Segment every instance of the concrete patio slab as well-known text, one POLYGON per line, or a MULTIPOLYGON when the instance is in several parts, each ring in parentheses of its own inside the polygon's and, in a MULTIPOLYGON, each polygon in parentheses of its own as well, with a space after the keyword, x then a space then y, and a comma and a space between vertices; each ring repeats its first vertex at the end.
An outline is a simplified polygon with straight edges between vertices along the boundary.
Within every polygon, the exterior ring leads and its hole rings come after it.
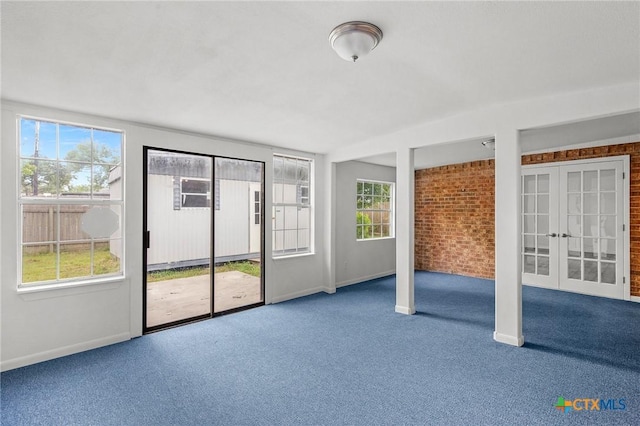
MULTIPOLYGON (((210 313, 211 298, 210 274, 148 283, 147 296, 147 328, 210 313)), ((214 305, 214 312, 216 313, 261 302, 263 298, 260 278, 237 271, 220 272, 214 275, 215 286, 214 305)))

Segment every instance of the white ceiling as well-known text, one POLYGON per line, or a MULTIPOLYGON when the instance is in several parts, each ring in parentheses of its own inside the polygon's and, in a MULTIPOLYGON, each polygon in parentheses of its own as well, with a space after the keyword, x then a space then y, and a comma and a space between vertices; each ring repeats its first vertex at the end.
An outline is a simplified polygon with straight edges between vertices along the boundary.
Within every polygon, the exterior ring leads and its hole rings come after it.
MULTIPOLYGON (((6 99, 324 154, 343 146, 466 111, 512 101, 638 81, 640 77, 640 2, 55 2, 1 2, 2 97, 6 99), (378 48, 354 64, 342 60, 329 48, 328 35, 334 26, 349 20, 366 20, 378 25, 385 34, 378 48)), ((447 148, 450 153, 461 150, 453 144, 447 148)))

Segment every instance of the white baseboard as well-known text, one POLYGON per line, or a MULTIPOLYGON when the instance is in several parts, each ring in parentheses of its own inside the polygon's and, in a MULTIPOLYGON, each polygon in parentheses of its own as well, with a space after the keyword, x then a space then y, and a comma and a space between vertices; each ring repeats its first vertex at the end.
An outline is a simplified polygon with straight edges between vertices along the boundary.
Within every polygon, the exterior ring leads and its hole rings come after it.
POLYGON ((638 296, 630 296, 630 301, 638 303, 640 303, 640 297, 638 296))
POLYGON ((503 334, 494 331, 493 336, 494 340, 497 342, 519 347, 524 344, 524 337, 521 335, 517 337, 503 334))
POLYGON ((299 291, 279 296, 272 297, 271 303, 278 303, 297 298, 302 297, 321 292, 331 293, 331 289, 329 287, 319 286, 313 288, 299 291))
POLYGON ((0 364, 0 371, 6 371, 45 361, 105 346, 130 340, 131 336, 128 332, 106 337, 76 344, 66 346, 21 357, 16 358, 3 361, 0 364))
POLYGON ((343 287, 349 285, 355 284, 370 280, 389 276, 395 274, 395 270, 390 270, 392 271, 387 271, 371 275, 343 281, 336 283, 336 288, 343 287))
POLYGON ((415 307, 407 307, 396 305, 395 306, 395 312, 407 315, 412 315, 416 313, 415 307))

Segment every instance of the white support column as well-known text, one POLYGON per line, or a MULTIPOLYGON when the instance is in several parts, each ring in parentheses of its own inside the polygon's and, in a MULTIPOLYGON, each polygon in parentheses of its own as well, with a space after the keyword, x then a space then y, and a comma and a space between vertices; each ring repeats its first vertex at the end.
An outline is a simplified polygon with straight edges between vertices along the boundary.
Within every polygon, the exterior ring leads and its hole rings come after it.
POLYGON ((415 184, 414 173, 414 150, 410 148, 402 148, 397 151, 396 172, 396 297, 395 312, 411 315, 415 313, 414 294, 414 188, 415 184))
POLYGON ((515 346, 521 346, 525 343, 522 333, 522 298, 520 242, 521 216, 521 149, 518 130, 514 129, 502 129, 496 133, 495 150, 495 323, 494 340, 503 343, 515 346))
POLYGON ((324 270, 325 276, 324 280, 326 293, 332 294, 336 292, 336 272, 335 257, 336 249, 335 245, 336 219, 336 197, 337 193, 336 176, 336 164, 325 157, 324 189, 324 242, 323 246, 324 258, 324 270))

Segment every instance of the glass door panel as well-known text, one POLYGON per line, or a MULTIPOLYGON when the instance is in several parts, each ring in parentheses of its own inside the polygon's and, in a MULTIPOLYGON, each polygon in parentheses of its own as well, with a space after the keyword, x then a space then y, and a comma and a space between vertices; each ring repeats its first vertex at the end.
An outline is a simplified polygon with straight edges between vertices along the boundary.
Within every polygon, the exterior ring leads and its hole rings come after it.
POLYGON ((521 252, 522 258, 523 282, 529 284, 545 287, 557 288, 557 213, 557 192, 550 183, 556 179, 557 170, 550 168, 529 168, 523 171, 522 182, 522 247, 521 252))
POLYGON ((562 195, 559 214, 564 223, 560 239, 560 275, 559 288, 572 291, 608 297, 623 298, 623 263, 620 255, 623 251, 624 240, 623 235, 624 202, 623 197, 622 161, 610 161, 607 162, 570 165, 560 167, 560 186, 562 195))
POLYGON ((188 321, 211 316, 211 190, 212 160, 210 156, 146 149, 145 223, 146 227, 145 314, 145 331, 150 331, 188 321))
POLYGON ((214 252, 215 256, 214 291, 214 313, 221 313, 264 303, 264 291, 262 267, 263 263, 263 237, 264 211, 263 207, 264 164, 259 162, 217 157, 215 161, 215 237, 214 252))

